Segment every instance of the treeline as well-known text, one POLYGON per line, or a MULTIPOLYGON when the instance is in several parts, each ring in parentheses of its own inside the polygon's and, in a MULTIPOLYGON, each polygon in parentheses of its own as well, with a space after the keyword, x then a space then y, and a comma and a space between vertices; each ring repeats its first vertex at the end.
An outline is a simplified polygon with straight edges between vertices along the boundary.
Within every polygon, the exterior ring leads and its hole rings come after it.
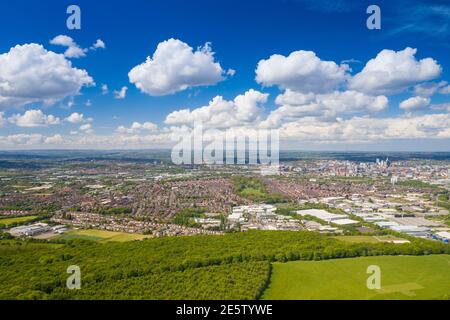
POLYGON ((419 180, 402 180, 397 183, 398 186, 402 186, 405 187, 423 189, 438 190, 442 189, 439 186, 433 185, 429 183, 419 180))
POLYGON ((196 222, 195 223, 195 218, 199 218, 206 217, 204 213, 206 212, 206 209, 202 208, 186 208, 181 210, 173 217, 171 222, 175 224, 190 227, 194 227, 198 226, 196 222))
POLYGON ((208 292, 208 299, 252 299, 263 289, 267 282, 268 273, 267 264, 276 261, 316 260, 365 256, 388 255, 407 255, 450 254, 450 246, 443 243, 417 239, 405 244, 373 243, 348 243, 320 234, 303 231, 298 232, 280 231, 251 231, 244 233, 234 233, 221 236, 205 236, 157 238, 134 242, 101 244, 87 241, 73 240, 65 242, 43 243, 28 241, 21 242, 8 240, 0 242, 0 299, 118 299, 122 298, 143 299, 197 299, 202 296, 201 291, 208 292), (73 291, 66 289, 67 269, 71 264, 81 267, 82 279, 82 289, 73 291))

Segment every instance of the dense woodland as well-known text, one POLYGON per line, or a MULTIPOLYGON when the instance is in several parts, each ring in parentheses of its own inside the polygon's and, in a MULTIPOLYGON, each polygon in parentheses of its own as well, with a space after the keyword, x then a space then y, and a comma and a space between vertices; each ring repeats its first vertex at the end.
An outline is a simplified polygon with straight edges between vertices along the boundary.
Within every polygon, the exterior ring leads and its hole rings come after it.
POLYGON ((349 243, 312 232, 252 231, 244 233, 233 233, 220 236, 208 236, 157 238, 125 243, 99 243, 77 240, 50 242, 4 240, 0 241, 0 299, 203 299, 256 299, 260 297, 269 280, 271 262, 275 261, 314 260, 375 255, 417 255, 450 253, 450 247, 442 243, 418 239, 414 239, 410 244, 364 243, 349 243), (81 267, 81 290, 66 290, 67 269, 71 264, 81 267))

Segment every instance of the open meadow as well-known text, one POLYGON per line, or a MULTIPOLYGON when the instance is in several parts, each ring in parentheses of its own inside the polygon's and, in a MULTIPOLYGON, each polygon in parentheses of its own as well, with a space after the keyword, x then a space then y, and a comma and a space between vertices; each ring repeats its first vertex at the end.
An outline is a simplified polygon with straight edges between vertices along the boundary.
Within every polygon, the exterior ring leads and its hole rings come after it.
POLYGON ((7 228, 15 224, 19 224, 28 222, 34 220, 38 218, 38 216, 24 216, 22 217, 4 218, 0 218, 0 226, 5 226, 3 227, 7 228))
POLYGON ((148 236, 139 234, 133 234, 129 233, 108 231, 104 230, 85 229, 79 230, 73 230, 68 232, 61 236, 62 239, 69 240, 77 239, 97 241, 100 242, 124 242, 138 240, 142 240, 148 238, 148 236))
POLYGON ((448 299, 450 295, 450 255, 432 255, 428 256, 384 256, 326 260, 322 261, 302 261, 283 263, 274 263, 269 286, 262 298, 270 300, 284 299, 291 300, 316 300, 321 299, 344 300, 350 299, 363 300, 386 300, 423 299, 448 299), (366 273, 367 267, 375 264, 381 268, 381 290, 369 290, 366 285, 367 278, 371 275, 366 273))

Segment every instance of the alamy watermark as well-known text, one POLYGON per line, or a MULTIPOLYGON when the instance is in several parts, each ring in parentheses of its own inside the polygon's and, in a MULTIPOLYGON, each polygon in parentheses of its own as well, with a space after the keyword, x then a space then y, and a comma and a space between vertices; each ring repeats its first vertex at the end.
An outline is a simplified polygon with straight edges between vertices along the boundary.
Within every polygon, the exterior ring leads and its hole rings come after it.
POLYGON ((369 290, 377 290, 381 289, 381 268, 377 265, 371 265, 367 268, 366 273, 368 274, 372 274, 367 278, 366 285, 369 290))
POLYGON ((66 285, 69 290, 73 290, 77 289, 77 290, 81 289, 81 272, 80 267, 75 265, 72 265, 67 268, 67 273, 71 275, 66 279, 66 285))
POLYGON ((69 30, 75 30, 73 29, 80 30, 81 28, 81 10, 79 6, 75 5, 71 5, 67 7, 66 13, 70 15, 67 19, 66 21, 66 25, 69 30))
POLYGON ((174 132, 170 138, 178 143, 172 148, 171 159, 174 164, 181 165, 189 165, 193 164, 200 165, 204 164, 209 165, 235 164, 246 165, 258 165, 269 166, 276 169, 279 168, 279 130, 251 129, 252 130, 231 129, 226 130, 210 129, 204 130, 202 122, 195 122, 193 128, 174 132))
POLYGON ((381 28, 381 10, 379 6, 377 5, 371 5, 367 8, 366 13, 370 15, 366 21, 366 25, 369 30, 380 30, 381 28))

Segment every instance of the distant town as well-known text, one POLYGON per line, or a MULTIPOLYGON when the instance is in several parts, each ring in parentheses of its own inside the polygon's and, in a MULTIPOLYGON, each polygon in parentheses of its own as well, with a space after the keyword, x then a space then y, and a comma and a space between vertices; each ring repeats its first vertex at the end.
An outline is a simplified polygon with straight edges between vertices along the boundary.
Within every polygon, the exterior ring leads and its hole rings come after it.
POLYGON ((66 157, 58 154, 54 158, 50 151, 50 155, 17 155, 4 153, 0 157, 0 226, 4 235, 42 239, 74 238, 80 230, 101 230, 154 237, 220 234, 253 230, 303 230, 334 235, 375 235, 381 241, 400 243, 409 242, 408 237, 418 237, 447 243, 450 239, 449 199, 450 179, 450 160, 395 157, 379 157, 368 160, 338 159, 291 159, 282 161, 276 173, 258 165, 208 165, 174 166, 162 156, 158 159, 139 159, 124 155, 100 157, 94 161, 82 156, 66 157))

